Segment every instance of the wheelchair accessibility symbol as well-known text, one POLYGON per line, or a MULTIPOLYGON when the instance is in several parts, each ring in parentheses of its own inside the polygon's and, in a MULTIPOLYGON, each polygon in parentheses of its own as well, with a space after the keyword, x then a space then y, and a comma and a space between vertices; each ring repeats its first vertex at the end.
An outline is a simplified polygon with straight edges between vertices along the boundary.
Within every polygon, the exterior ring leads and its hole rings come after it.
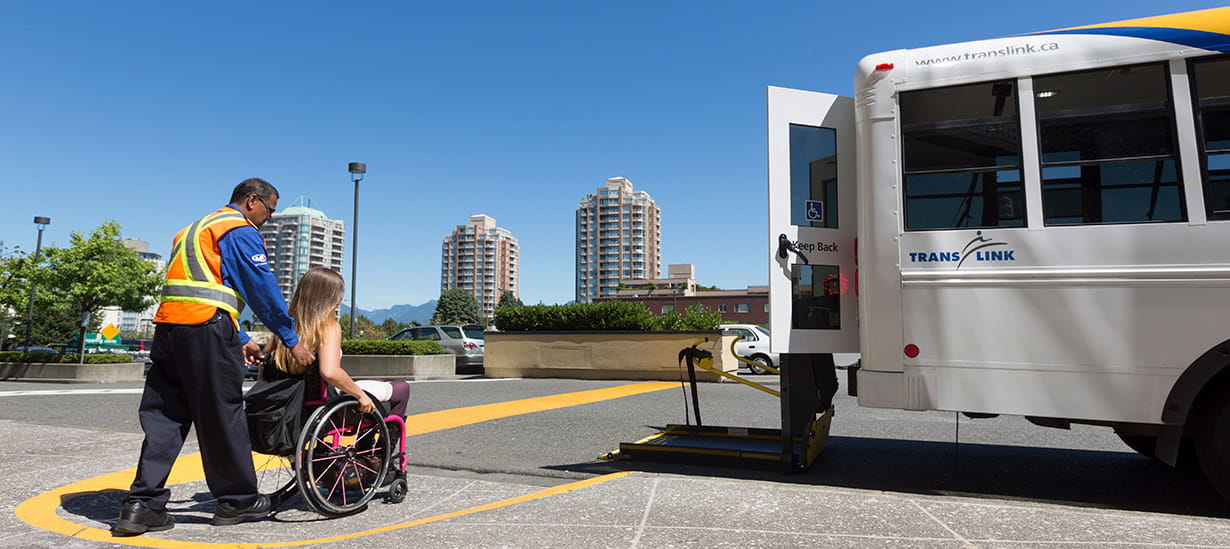
POLYGON ((814 222, 824 222, 824 202, 821 201, 805 200, 806 212, 806 220, 814 222))

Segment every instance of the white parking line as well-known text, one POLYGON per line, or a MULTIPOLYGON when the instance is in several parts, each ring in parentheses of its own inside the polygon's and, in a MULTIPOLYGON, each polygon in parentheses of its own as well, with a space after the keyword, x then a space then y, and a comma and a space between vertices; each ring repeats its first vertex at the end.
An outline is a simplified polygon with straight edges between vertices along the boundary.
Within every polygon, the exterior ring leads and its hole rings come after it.
POLYGON ((77 395, 100 394, 141 394, 144 389, 138 388, 124 388, 120 389, 86 389, 64 390, 42 390, 20 391, 8 391, 0 392, 0 397, 15 396, 37 396, 60 395, 77 395))
MULTIPOLYGON (((0 391, 0 397, 25 396, 87 395, 128 394, 139 394, 143 393, 143 388, 118 388, 114 389, 74 389, 52 390, 6 391, 0 391)), ((465 382, 469 383, 478 382, 512 381, 520 378, 468 378, 464 379, 442 379, 409 381, 413 384, 432 383, 465 382)), ((243 386, 245 392, 251 387, 253 383, 247 383, 243 386)))

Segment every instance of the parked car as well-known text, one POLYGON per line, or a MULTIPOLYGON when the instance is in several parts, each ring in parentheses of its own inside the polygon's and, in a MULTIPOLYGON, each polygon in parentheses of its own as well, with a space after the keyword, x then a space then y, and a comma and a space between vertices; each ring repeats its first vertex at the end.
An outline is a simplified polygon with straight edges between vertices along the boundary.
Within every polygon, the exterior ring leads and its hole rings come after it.
POLYGON ((456 355, 456 366, 482 366, 484 356, 484 336, 483 329, 480 325, 442 326, 420 326, 407 328, 388 338, 394 340, 437 341, 444 348, 445 352, 456 355))
POLYGON ((770 344, 771 338, 769 330, 758 325, 748 324, 723 324, 719 326, 724 335, 733 335, 741 337, 735 344, 735 354, 759 364, 759 366, 747 365, 752 374, 766 374, 771 372, 761 368, 765 366, 777 368, 780 363, 778 354, 770 352, 770 344))
POLYGON ((14 347, 14 351, 19 352, 37 353, 54 354, 58 354, 58 351, 54 349, 48 347, 34 346, 27 347, 23 346, 14 347))

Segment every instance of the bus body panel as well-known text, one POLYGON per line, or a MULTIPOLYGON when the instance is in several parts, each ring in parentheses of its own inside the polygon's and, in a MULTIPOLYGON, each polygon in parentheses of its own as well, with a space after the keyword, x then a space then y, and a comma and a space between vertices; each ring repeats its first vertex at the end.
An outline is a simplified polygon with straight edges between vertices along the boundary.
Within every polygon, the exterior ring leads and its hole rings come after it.
POLYGON ((1184 59, 1216 54, 1230 48, 1230 7, 1199 12, 1013 37, 874 54, 859 62, 855 76, 855 115, 858 146, 859 319, 862 366, 857 375, 860 406, 1011 414, 1106 422, 1161 423, 1162 406, 1175 381, 1195 359, 1230 335, 1230 223, 1206 221, 1191 102, 1184 59), (900 92, 1013 78, 1021 94, 1020 124, 1034 129, 1034 76, 1131 64, 1168 62, 1177 131, 1183 136, 1177 155, 1185 218, 1175 222, 1044 226, 1036 134, 1025 130, 1021 163, 1028 220, 1023 227, 905 231, 898 100, 900 92), (906 345, 918 346, 917 357, 906 356, 906 345))

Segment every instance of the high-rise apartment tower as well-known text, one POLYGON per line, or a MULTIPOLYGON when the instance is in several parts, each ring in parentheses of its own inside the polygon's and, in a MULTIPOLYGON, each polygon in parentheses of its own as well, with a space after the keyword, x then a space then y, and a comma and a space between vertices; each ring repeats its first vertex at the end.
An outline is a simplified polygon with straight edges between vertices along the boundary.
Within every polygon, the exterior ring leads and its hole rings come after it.
POLYGON ((492 318, 500 297, 505 293, 519 294, 519 271, 520 261, 518 240, 507 230, 496 226, 496 220, 487 215, 471 215, 468 224, 457 226, 453 232, 444 239, 442 246, 441 291, 458 288, 465 290, 476 298, 482 315, 487 318, 492 318))
POLYGON ((576 302, 590 302, 597 297, 615 297, 620 279, 650 279, 658 277, 660 266, 660 209, 646 191, 633 191, 632 183, 623 177, 606 179, 605 186, 581 200, 576 215, 576 302))
POLYGON ((300 279, 307 270, 316 267, 325 267, 343 274, 345 227, 344 221, 329 219, 309 198, 301 196, 289 207, 275 214, 261 229, 266 244, 269 265, 278 282, 279 288, 285 297, 289 301, 300 279))

